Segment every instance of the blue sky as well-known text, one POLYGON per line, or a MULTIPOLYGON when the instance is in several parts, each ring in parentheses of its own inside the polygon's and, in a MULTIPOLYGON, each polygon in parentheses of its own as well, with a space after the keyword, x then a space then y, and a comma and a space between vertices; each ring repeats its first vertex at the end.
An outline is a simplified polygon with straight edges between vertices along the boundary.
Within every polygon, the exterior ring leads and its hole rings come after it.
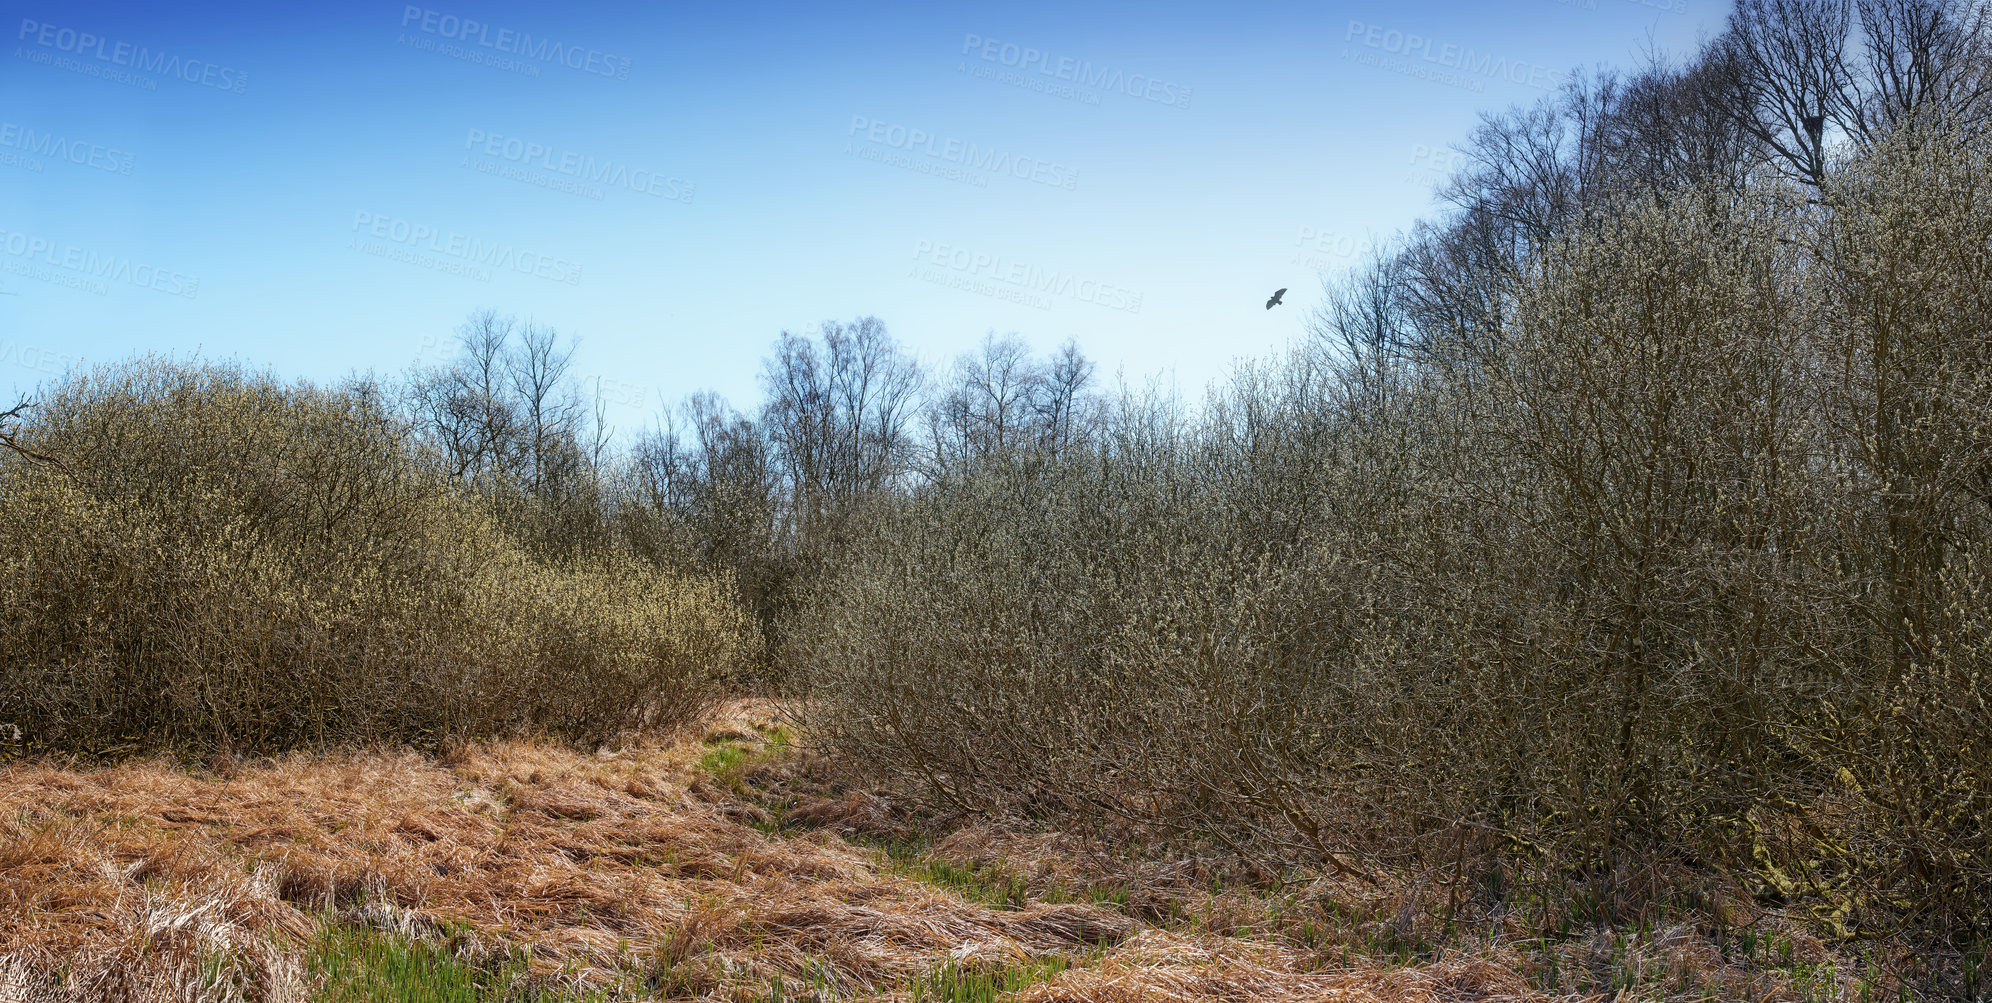
POLYGON ((68 365, 150 352, 232 357, 313 379, 439 360, 468 312, 495 307, 578 335, 577 373, 601 381, 613 421, 627 429, 688 392, 709 387, 749 405, 759 360, 779 333, 871 313, 926 360, 945 361, 991 330, 1017 333, 1042 350, 1072 337, 1109 372, 1161 373, 1189 391, 1299 334, 1323 274, 1429 211, 1431 186, 1480 112, 1537 99, 1561 72, 1602 64, 1632 65, 1648 47, 1683 53, 1722 20, 1718 0, 1444 2, 864 4, 122 4, 8 0, 0 23, 0 383, 22 392, 68 365), (1291 286, 1285 307, 1263 310, 1267 294, 1291 286))

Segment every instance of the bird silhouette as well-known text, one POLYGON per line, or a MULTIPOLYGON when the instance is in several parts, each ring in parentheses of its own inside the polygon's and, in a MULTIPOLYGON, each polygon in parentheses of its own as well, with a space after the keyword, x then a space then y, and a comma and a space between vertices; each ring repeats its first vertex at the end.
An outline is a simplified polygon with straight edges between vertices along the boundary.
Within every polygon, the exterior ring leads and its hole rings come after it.
POLYGON ((1282 298, 1287 289, 1283 287, 1275 291, 1266 303, 1266 309, 1270 309, 1277 305, 1281 305, 1283 301, 1282 298))

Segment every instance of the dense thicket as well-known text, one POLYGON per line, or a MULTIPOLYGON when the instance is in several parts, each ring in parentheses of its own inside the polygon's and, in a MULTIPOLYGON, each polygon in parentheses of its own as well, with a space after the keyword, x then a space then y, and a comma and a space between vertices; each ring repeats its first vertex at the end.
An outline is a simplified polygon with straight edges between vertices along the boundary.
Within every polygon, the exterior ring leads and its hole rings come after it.
POLYGON ((1939 925, 1982 923, 1992 884, 1992 724, 1982 672, 1988 665, 1992 354, 1992 193, 1982 155, 1929 145, 1881 150, 1833 175, 1837 212, 1820 212, 1788 185, 1630 199, 1605 223, 1561 238, 1523 274, 1490 346, 1438 363, 1301 359, 1245 371, 1192 421, 1131 400, 1110 411, 1097 439, 1054 453, 1026 451, 923 487, 877 522, 789 634, 790 659, 809 670, 818 725, 867 763, 956 805, 1110 814, 1251 840, 1272 858, 1419 854, 1502 840, 1587 871, 1659 854, 1757 869, 1842 906, 1903 907, 1939 925))
POLYGON ((1442 193, 1453 208, 1330 289, 1308 345, 1241 372, 1197 410, 1124 392, 1064 437, 1034 433, 990 374, 993 344, 958 368, 935 406, 938 428, 982 431, 966 462, 919 466, 787 627, 784 650, 819 731, 875 771, 954 806, 1131 819, 1204 834, 1277 864, 1518 859, 1604 886, 1655 860, 1722 874, 1846 933, 1907 924, 1972 945, 1992 921, 1992 580, 1992 162, 1974 125, 1984 114, 1984 21, 1975 5, 1904 3, 1744 3, 1726 34, 1685 64, 1581 80, 1537 107, 1489 118, 1465 146, 1466 165, 1442 193))
POLYGON ((146 360, 74 374, 52 388, 28 423, 10 433, 17 448, 0 459, 0 737, 16 747, 94 752, 149 746, 270 750, 303 744, 399 739, 424 743, 528 731, 599 742, 629 727, 676 725, 717 697, 722 679, 752 661, 754 637, 722 580, 662 566, 611 540, 570 530, 568 553, 551 553, 544 528, 580 509, 508 477, 482 488, 457 481, 375 386, 287 384, 233 367, 146 360))

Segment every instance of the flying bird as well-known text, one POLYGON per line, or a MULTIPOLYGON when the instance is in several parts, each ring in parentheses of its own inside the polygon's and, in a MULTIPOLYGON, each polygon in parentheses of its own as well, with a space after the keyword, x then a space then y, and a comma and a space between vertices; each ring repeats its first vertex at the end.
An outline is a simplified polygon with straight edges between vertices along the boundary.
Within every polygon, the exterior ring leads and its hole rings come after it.
POLYGON ((1266 309, 1270 309, 1277 305, 1281 305, 1283 301, 1282 298, 1287 289, 1283 287, 1275 291, 1266 303, 1266 309))

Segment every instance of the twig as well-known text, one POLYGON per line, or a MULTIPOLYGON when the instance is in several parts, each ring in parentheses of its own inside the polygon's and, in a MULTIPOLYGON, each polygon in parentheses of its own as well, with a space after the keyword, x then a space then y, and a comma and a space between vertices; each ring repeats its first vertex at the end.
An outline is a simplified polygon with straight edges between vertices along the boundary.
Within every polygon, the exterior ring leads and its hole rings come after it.
POLYGON ((25 446, 18 442, 15 433, 6 429, 6 423, 18 419, 26 411, 35 406, 36 402, 30 401, 23 401, 7 411, 0 412, 0 445, 28 459, 51 465, 73 476, 73 472, 58 458, 50 454, 25 446))

